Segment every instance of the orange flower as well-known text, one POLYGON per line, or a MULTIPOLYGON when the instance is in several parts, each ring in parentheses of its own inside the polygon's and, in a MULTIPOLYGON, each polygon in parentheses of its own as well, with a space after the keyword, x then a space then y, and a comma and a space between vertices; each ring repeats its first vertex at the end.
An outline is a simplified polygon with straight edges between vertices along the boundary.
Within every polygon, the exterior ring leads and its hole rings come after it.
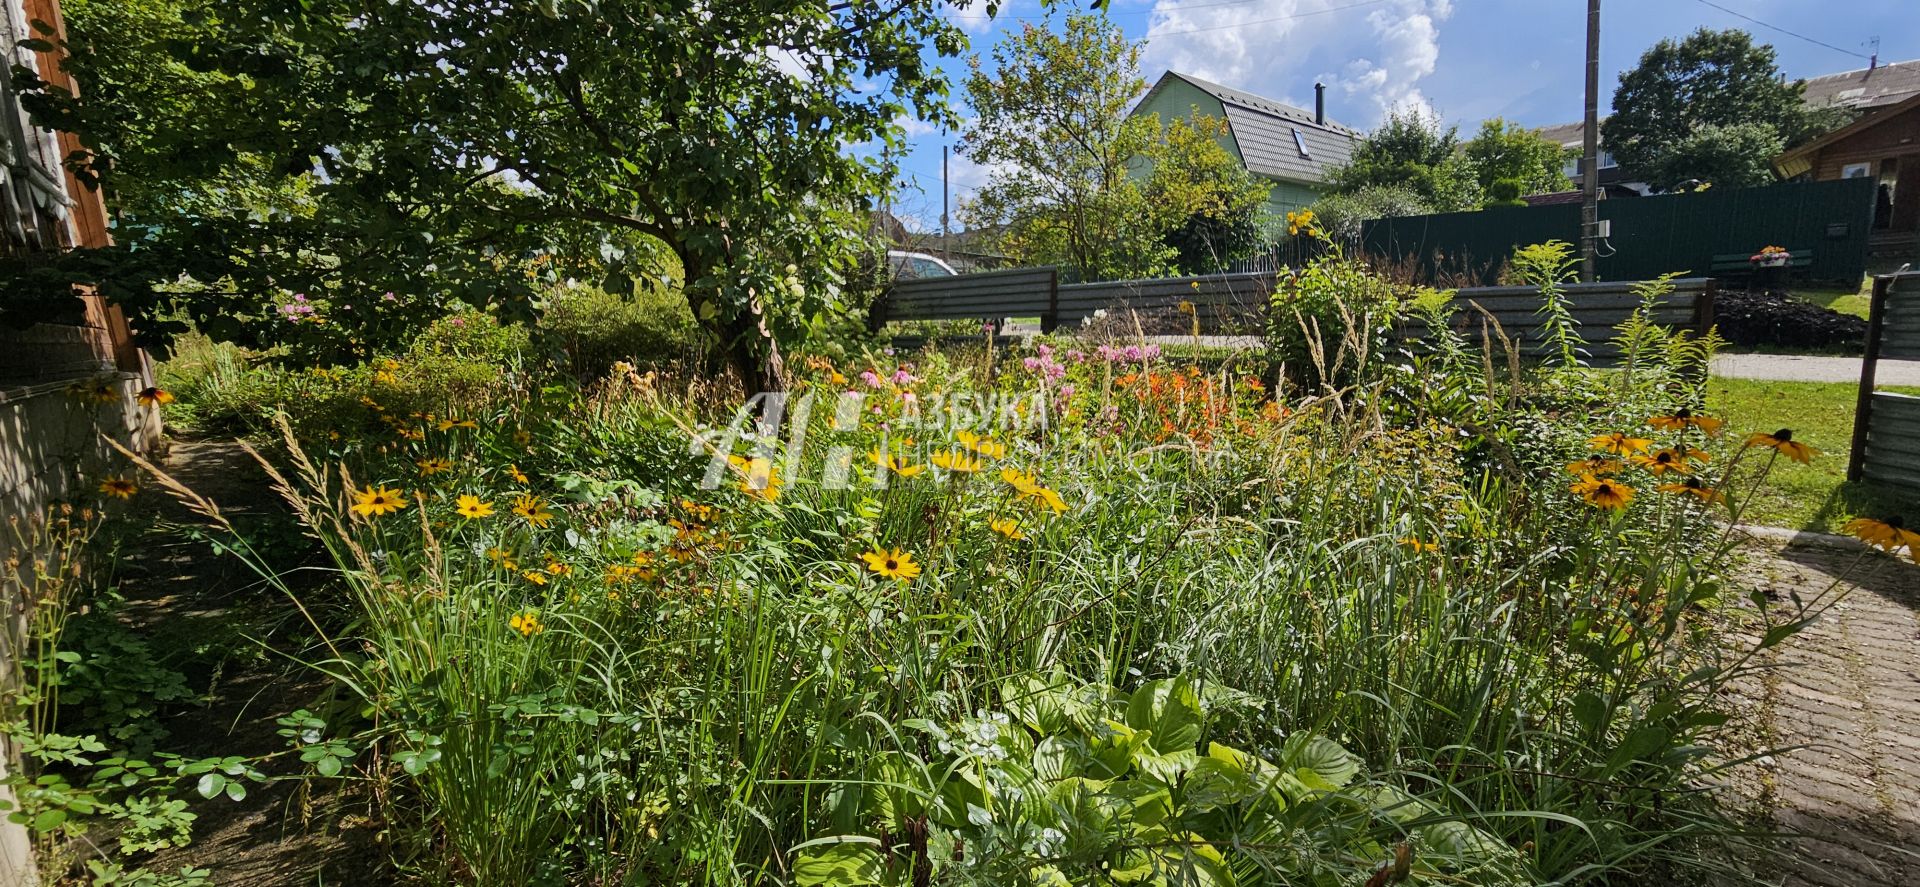
POLYGON ((1698 428, 1709 434, 1717 434, 1724 423, 1720 419, 1703 416, 1694 416, 1689 409, 1683 407, 1668 415, 1650 417, 1648 423, 1661 431, 1675 432, 1682 431, 1690 427, 1698 428))
POLYGON ((1719 501, 1725 497, 1721 492, 1708 486, 1696 477, 1690 476, 1679 482, 1661 484, 1657 487, 1658 491, 1672 494, 1691 495, 1705 503, 1711 503, 1719 501))
POLYGON ((1805 464, 1809 464, 1811 456, 1820 455, 1821 451, 1803 443, 1793 440, 1793 431, 1783 428, 1771 434, 1755 433, 1748 438, 1747 445, 1770 448, 1792 460, 1805 464))
POLYGON ((1620 455, 1629 455, 1647 450, 1653 442, 1649 439, 1633 438, 1622 432, 1616 432, 1591 438, 1590 443, 1595 449, 1620 455))
POLYGON ((136 394, 136 400, 144 406, 155 407, 173 403, 176 399, 173 394, 157 387, 148 387, 136 394))
POLYGON ((1634 498, 1634 491, 1631 487, 1610 478, 1602 478, 1586 475, 1571 487, 1572 491, 1580 495, 1590 504, 1605 510, 1616 510, 1624 508, 1634 498))

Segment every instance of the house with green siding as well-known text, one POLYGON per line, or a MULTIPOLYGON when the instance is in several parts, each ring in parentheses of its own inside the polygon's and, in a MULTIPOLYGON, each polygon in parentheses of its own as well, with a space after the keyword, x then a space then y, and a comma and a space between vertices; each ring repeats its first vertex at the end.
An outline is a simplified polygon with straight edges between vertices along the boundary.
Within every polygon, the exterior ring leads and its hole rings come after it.
POLYGON ((1169 120, 1190 118, 1195 112, 1226 121, 1228 131, 1219 138, 1223 147, 1243 163, 1248 170, 1271 184, 1267 210, 1276 218, 1314 203, 1325 189, 1329 170, 1346 163, 1364 134, 1326 119, 1324 86, 1316 84, 1316 108, 1311 111, 1169 70, 1161 77, 1130 112, 1134 115, 1155 114, 1164 126, 1169 120))

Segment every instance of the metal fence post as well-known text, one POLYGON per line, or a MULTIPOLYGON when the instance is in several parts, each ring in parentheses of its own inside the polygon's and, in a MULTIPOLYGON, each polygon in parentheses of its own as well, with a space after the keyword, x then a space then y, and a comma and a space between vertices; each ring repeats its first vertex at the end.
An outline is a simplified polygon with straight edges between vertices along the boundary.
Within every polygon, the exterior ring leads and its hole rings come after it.
POLYGON ((1886 303, 1893 278, 1889 276, 1880 276, 1875 278, 1870 304, 1869 324, 1857 398, 1855 420, 1847 471, 1847 481, 1856 483, 1861 480, 1869 425, 1877 362, 1881 351, 1886 303))
POLYGON ((1048 297, 1048 305, 1046 314, 1042 317, 1042 334, 1052 334, 1059 326, 1059 295, 1058 272, 1057 267, 1049 268, 1048 297))

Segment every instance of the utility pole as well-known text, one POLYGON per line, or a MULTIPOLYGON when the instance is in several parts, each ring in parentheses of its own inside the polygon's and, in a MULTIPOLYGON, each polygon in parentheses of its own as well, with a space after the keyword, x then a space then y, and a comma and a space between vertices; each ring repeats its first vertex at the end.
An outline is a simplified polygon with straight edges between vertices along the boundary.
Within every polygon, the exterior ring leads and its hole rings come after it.
POLYGON ((1588 0, 1588 10, 1582 174, 1581 253, 1581 280, 1590 282, 1596 280, 1597 269, 1599 177, 1598 97, 1600 77, 1599 49, 1600 31, 1600 0, 1588 0))
POLYGON ((948 159, 949 146, 942 144, 942 199, 941 232, 943 240, 943 248, 950 245, 944 242, 949 238, 949 199, 950 189, 948 159))

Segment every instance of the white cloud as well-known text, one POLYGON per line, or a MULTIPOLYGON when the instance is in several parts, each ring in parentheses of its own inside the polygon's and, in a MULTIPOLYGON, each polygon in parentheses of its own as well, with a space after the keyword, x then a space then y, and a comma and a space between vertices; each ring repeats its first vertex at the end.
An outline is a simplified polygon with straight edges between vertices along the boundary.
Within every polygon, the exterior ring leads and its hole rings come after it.
POLYGON ((893 123, 901 129, 909 139, 917 139, 939 132, 939 126, 923 121, 904 113, 896 116, 893 123))
POLYGON ((1330 92, 1329 116, 1348 125, 1369 126, 1390 109, 1425 105, 1419 82, 1438 66, 1440 25, 1454 12, 1451 0, 1388 0, 1373 9, 1353 8, 1350 0, 1261 0, 1240 4, 1221 4, 1216 0, 1157 0, 1150 17, 1144 66, 1149 78, 1167 68, 1304 106, 1311 106, 1313 82, 1326 82, 1330 92))

